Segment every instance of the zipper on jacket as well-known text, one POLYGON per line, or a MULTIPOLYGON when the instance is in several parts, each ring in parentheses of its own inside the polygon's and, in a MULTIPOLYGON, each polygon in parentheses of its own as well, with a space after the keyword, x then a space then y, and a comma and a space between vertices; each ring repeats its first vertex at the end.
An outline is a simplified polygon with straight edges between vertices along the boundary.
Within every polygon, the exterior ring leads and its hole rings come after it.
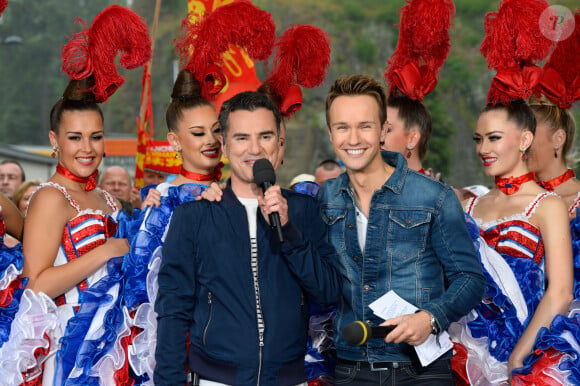
POLYGON ((263 333, 260 333, 259 338, 259 365, 258 369, 257 386, 260 386, 260 382, 262 365, 262 358, 263 352, 262 352, 264 344, 264 340, 263 333))
POLYGON ((212 293, 208 291, 208 294, 209 315, 206 325, 204 329, 202 341, 204 346, 206 345, 206 335, 210 324, 212 319, 213 311, 212 293))

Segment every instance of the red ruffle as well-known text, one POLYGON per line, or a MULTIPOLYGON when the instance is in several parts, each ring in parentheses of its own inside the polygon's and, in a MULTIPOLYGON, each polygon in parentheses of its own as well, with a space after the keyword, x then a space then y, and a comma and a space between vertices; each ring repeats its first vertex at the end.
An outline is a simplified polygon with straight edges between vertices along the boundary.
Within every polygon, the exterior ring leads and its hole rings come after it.
POLYGON ((422 66, 418 69, 415 63, 409 63, 401 68, 393 71, 392 83, 408 97, 418 101, 422 101, 425 95, 429 94, 437 86, 437 80, 433 72, 429 71, 428 66, 422 66))
POLYGON ((507 69, 498 71, 492 82, 488 95, 488 101, 506 103, 511 100, 526 99, 530 97, 539 82, 542 75, 542 69, 534 65, 527 66, 522 69, 507 69))

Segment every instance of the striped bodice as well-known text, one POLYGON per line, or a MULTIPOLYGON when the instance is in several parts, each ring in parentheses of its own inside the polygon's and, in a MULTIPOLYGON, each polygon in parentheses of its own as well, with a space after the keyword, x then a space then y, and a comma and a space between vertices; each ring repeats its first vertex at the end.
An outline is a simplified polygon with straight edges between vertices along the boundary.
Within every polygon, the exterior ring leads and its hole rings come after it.
MULTIPOLYGON (((63 265, 80 257, 86 253, 103 244, 111 237, 113 237, 117 229, 117 224, 112 215, 105 214, 101 211, 92 209, 80 210, 80 206, 73 200, 64 187, 55 183, 50 182, 41 185, 40 187, 46 186, 50 186, 60 190, 74 208, 78 211, 77 215, 68 221, 64 227, 60 245, 54 262, 54 266, 58 266, 63 265)), ((102 266, 99 270, 56 299, 56 302, 58 306, 65 304, 77 305, 80 293, 101 278, 106 272, 106 266, 102 266)), ((112 197, 107 192, 102 191, 108 204, 116 212, 117 208, 112 197)))
MULTIPOLYGON (((544 192, 537 195, 534 199, 523 212, 507 217, 483 223, 480 219, 474 218, 480 227, 481 235, 489 246, 496 250, 498 253, 507 255, 518 258, 523 258, 532 259, 539 265, 541 264, 545 253, 545 250, 539 229, 529 221, 542 199, 549 196, 556 194, 544 192)), ((472 215, 473 210, 477 203, 478 199, 471 199, 466 206, 468 215, 472 215)))

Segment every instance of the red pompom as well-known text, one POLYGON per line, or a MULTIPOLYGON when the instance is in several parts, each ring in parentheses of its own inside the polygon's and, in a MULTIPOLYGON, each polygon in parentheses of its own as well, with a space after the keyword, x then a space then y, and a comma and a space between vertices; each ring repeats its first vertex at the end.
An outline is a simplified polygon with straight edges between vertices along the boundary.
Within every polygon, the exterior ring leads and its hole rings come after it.
MULTIPOLYGON (((272 69, 264 83, 269 83, 284 102, 292 85, 297 84, 307 88, 317 87, 324 81, 330 61, 331 48, 328 34, 315 26, 307 25, 299 25, 288 28, 275 42, 275 56, 272 69)), ((281 113, 287 117, 297 109, 292 109, 281 113)))
POLYGON ((407 0, 407 4, 401 10, 399 37, 398 43, 394 53, 388 62, 384 75, 385 79, 389 84, 391 93, 394 87, 400 88, 397 83, 408 85, 411 89, 400 89, 404 94, 413 99, 421 100, 429 92, 435 87, 423 87, 420 82, 405 81, 401 82, 401 78, 407 71, 400 71, 411 64, 417 69, 421 69, 421 73, 425 74, 425 80, 431 82, 438 77, 438 73, 448 55, 450 47, 449 30, 455 14, 455 8, 451 0, 407 0))
POLYGON ((498 70, 521 67, 525 64, 532 63, 543 60, 547 55, 552 42, 540 31, 540 16, 549 6, 546 0, 503 0, 497 12, 491 12, 486 15, 484 26, 486 35, 480 47, 480 51, 487 61, 488 68, 498 70))
POLYGON ((8 3, 8 1, 7 0, 0 0, 0 17, 6 8, 8 3))
POLYGON ((575 28, 572 34, 564 40, 560 41, 544 67, 544 75, 538 87, 538 91, 544 94, 554 103, 563 108, 570 108, 575 101, 580 99, 580 58, 577 56, 580 51, 580 9, 574 14, 575 28))
POLYGON ((189 15, 182 21, 182 31, 179 37, 175 39, 176 51, 181 59, 181 64, 191 71, 202 86, 202 97, 211 98, 211 93, 207 91, 206 69, 210 64, 222 64, 222 54, 227 51, 230 44, 236 45, 246 49, 250 57, 255 60, 264 60, 270 56, 275 38, 275 26, 271 16, 268 12, 261 10, 253 5, 248 1, 239 1, 219 7, 205 16, 195 24, 191 24, 189 15))
POLYGON ((120 59, 120 63, 124 68, 131 69, 141 66, 151 59, 151 41, 146 23, 142 18, 129 8, 116 5, 111 5, 96 16, 90 28, 86 30, 86 23, 81 19, 76 19, 75 24, 82 24, 84 29, 72 36, 69 42, 62 47, 63 70, 72 79, 78 80, 83 79, 92 74, 95 78, 94 94, 97 102, 105 102, 126 81, 118 73, 115 59, 118 52, 122 52, 120 59))

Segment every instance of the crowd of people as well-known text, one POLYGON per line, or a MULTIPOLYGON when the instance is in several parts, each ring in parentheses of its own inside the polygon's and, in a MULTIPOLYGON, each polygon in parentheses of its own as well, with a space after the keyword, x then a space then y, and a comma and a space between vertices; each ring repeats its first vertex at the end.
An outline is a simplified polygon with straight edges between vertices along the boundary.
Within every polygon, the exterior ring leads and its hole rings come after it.
POLYGON ((456 190, 423 165, 432 129, 431 115, 421 100, 435 88, 438 71, 447 57, 454 6, 450 0, 434 1, 426 15, 423 0, 410 0, 401 11, 399 42, 384 72, 388 88, 368 74, 343 75, 332 81, 325 100, 326 129, 336 157, 321 161, 312 173, 299 174, 286 190, 275 184, 275 171, 283 163, 289 119, 301 108, 301 87, 318 87, 325 79, 330 60, 330 38, 320 29, 305 24, 291 27, 278 36, 270 14, 243 0, 223 6, 193 24, 186 15, 176 50, 183 61, 166 111, 167 139, 181 163, 180 174, 171 177, 146 169, 144 189, 135 188, 128 170, 112 165, 101 172, 106 131, 101 106, 123 82, 95 63, 115 61, 110 42, 122 39, 127 56, 119 62, 130 69, 144 65, 152 56, 147 24, 133 10, 117 5, 105 8, 85 32, 73 35, 63 49, 63 70, 71 78, 64 92, 51 109, 49 139, 58 166, 48 181, 26 180, 24 170, 15 159, 0 162, 0 384, 11 385, 379 385, 472 385, 580 384, 580 227, 576 213, 580 205, 580 185, 570 164, 576 125, 570 110, 579 96, 580 11, 575 13, 576 29, 569 39, 555 43, 543 37, 534 22, 548 6, 545 0, 506 0, 486 20, 486 34, 480 50, 496 74, 474 130, 475 151, 495 186, 475 185, 456 190), (258 89, 237 93, 216 110, 215 97, 225 83, 214 62, 231 42, 247 48, 252 60, 265 60, 275 51, 274 64, 258 89), (229 160, 231 178, 222 181, 222 154, 229 160), (219 35, 220 44, 208 46, 202 37, 219 35), (215 32, 224 26, 244 34, 215 32), (508 30, 513 44, 501 44, 508 30), (352 340, 353 325, 362 332, 352 340), (426 38, 423 25, 432 26, 426 38), (543 69, 531 64, 544 60, 543 69))

